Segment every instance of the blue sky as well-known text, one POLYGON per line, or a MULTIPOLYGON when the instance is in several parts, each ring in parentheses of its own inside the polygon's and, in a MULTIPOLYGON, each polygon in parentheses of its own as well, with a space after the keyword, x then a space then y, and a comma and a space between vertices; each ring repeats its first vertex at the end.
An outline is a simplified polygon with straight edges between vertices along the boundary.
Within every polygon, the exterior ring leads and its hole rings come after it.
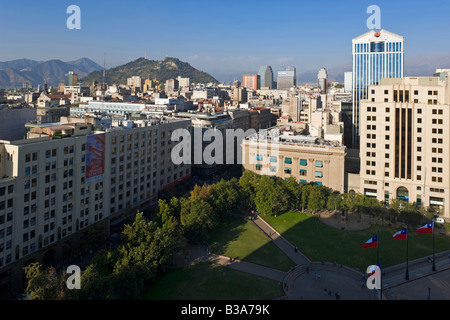
POLYGON ((102 65, 105 53, 107 67, 115 66, 146 55, 150 59, 160 60, 166 56, 176 57, 214 75, 256 72, 259 66, 267 64, 276 69, 281 65, 295 65, 298 72, 325 67, 329 68, 351 62, 351 39, 367 31, 366 22, 369 16, 366 12, 368 6, 374 4, 381 8, 381 27, 405 37, 406 56, 413 57, 428 54, 450 54, 450 44, 448 37, 450 26, 450 1, 442 0, 416 1, 344 0, 327 1, 280 0, 276 1, 234 0, 225 1, 211 0, 158 0, 105 1, 97 0, 19 1, 3 1, 0 5, 0 61, 26 58, 38 60, 59 59, 65 61, 87 57, 102 65), (81 8, 81 30, 70 30, 66 28, 67 7, 74 4, 81 8))

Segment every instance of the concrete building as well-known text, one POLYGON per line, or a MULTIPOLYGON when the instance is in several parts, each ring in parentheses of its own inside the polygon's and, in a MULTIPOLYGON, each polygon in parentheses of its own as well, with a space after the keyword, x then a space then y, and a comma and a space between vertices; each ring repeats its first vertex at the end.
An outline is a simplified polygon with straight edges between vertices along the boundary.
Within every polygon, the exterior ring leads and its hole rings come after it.
POLYGON ((242 78, 242 87, 246 88, 248 90, 253 90, 255 91, 259 89, 260 87, 260 76, 258 75, 243 75, 242 78))
POLYGON ((71 71, 66 74, 65 75, 65 86, 76 86, 78 83, 78 75, 71 71))
POLYGON ((179 87, 179 83, 177 79, 169 79, 165 81, 164 91, 169 94, 170 93, 172 93, 178 91, 179 87))
POLYGON ((344 92, 347 93, 352 93, 353 89, 352 91, 352 72, 344 72, 344 92))
POLYGON ((15 294, 22 293, 23 267, 33 261, 50 264, 70 258, 68 248, 78 252, 88 232, 88 226, 97 224, 106 235, 127 213, 131 207, 155 203, 159 195, 174 184, 178 185, 190 176, 190 164, 176 165, 171 162, 171 151, 174 144, 171 140, 171 133, 178 128, 190 129, 190 121, 161 118, 141 121, 110 121, 109 129, 103 130, 85 119, 34 128, 31 133, 41 137, 15 141, 1 141, 0 146, 0 289, 15 294))
POLYGON ((327 71, 325 68, 321 68, 318 73, 318 87, 321 94, 325 94, 327 93, 328 85, 328 76, 327 71))
POLYGON ((288 90, 294 87, 296 87, 296 68, 292 66, 288 67, 285 67, 287 68, 282 67, 278 70, 277 77, 277 89, 280 90, 288 90))
POLYGON ((352 138, 353 148, 358 148, 360 136, 359 130, 360 112, 360 101, 367 99, 368 95, 367 89, 369 85, 378 84, 381 78, 403 78, 404 44, 404 38, 400 36, 385 30, 378 31, 369 31, 364 34, 357 37, 352 40, 353 67, 352 74, 353 78, 352 85, 353 94, 352 99, 353 108, 352 123, 352 138))
POLYGON ((444 218, 450 219, 450 152, 450 134, 448 122, 450 118, 450 91, 449 70, 439 70, 434 77, 410 77, 395 79, 380 79, 379 84, 369 86, 367 99, 361 101, 361 153, 360 190, 367 196, 371 196, 387 203, 394 197, 428 207, 435 207, 444 218))
POLYGON ((136 113, 138 113, 145 110, 147 104, 143 103, 131 103, 111 101, 104 101, 92 100, 85 104, 81 104, 77 107, 70 107, 70 116, 82 117, 89 113, 100 113, 122 115, 136 113))
POLYGON ((182 88, 189 88, 190 86, 190 78, 188 77, 183 77, 179 76, 178 75, 177 80, 179 84, 179 88, 181 89, 182 88))
POLYGON ((127 78, 127 86, 138 88, 142 88, 142 81, 141 77, 137 76, 133 76, 129 78, 127 78))
POLYGON ((282 126, 263 130, 246 138, 242 144, 243 164, 244 170, 250 170, 258 174, 271 175, 285 179, 294 176, 299 183, 308 183, 312 182, 317 184, 326 186, 338 191, 344 192, 345 164, 346 148, 338 143, 327 141, 316 137, 306 136, 298 133, 290 127, 282 126))
POLYGON ((21 106, 23 107, 10 106, 6 105, 2 106, 0 104, 0 140, 18 140, 23 139, 26 135, 26 131, 25 124, 31 121, 36 120, 37 114, 37 109, 29 107, 21 106))

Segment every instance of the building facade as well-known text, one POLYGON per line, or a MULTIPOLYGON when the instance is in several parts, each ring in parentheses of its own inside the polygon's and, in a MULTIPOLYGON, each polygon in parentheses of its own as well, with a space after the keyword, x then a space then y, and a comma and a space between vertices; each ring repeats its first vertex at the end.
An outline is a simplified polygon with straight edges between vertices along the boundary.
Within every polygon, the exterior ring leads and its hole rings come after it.
POLYGON ((325 94, 327 93, 328 83, 328 74, 326 69, 325 68, 321 68, 318 73, 318 87, 321 94, 325 94))
POLYGON ((367 90, 369 85, 378 84, 381 78, 403 78, 404 44, 404 38, 400 36, 385 30, 380 31, 370 31, 352 40, 353 69, 352 74, 353 78, 352 83, 352 112, 352 142, 354 148, 358 148, 359 144, 360 130, 360 101, 367 99, 367 90))
POLYGON ((259 69, 257 74, 259 75, 260 79, 260 88, 262 88, 269 89, 269 90, 273 89, 273 71, 271 67, 272 66, 261 66, 259 69))
POLYGON ((292 66, 288 67, 285 67, 287 68, 282 67, 278 70, 277 77, 277 89, 282 90, 288 90, 291 88, 296 86, 296 68, 292 66))
POLYGON ((258 75, 243 75, 242 78, 242 87, 243 87, 249 90, 258 90, 260 87, 260 76, 258 75))
POLYGON ((299 135, 284 134, 280 128, 272 128, 268 130, 263 130, 246 138, 242 143, 243 166, 245 170, 249 170, 258 174, 271 175, 286 179, 292 176, 300 183, 309 183, 311 182, 329 187, 334 190, 344 192, 344 168, 345 164, 346 148, 336 143, 329 142, 315 137, 299 135))
POLYGON ((158 196, 170 185, 181 183, 190 177, 190 164, 176 165, 171 162, 171 151, 174 144, 171 140, 171 134, 176 128, 190 129, 190 121, 160 118, 133 122, 134 126, 118 126, 99 131, 95 126, 89 123, 74 123, 46 128, 48 134, 41 137, 16 141, 1 141, 0 146, 0 288, 5 291, 20 288, 20 284, 23 279, 23 267, 31 262, 55 263, 65 257, 63 248, 69 247, 76 251, 75 243, 85 236, 89 225, 100 224, 104 232, 109 235, 109 227, 119 222, 131 207, 156 203, 158 196))
POLYGON ((378 85, 369 86, 368 99, 361 101, 361 149, 360 190, 367 196, 371 196, 387 203, 392 199, 397 198, 428 207, 435 207, 446 219, 450 219, 450 208, 449 204, 450 194, 450 135, 449 126, 447 122, 450 117, 450 97, 449 70, 443 70, 433 77, 410 77, 399 79, 381 79, 378 85))

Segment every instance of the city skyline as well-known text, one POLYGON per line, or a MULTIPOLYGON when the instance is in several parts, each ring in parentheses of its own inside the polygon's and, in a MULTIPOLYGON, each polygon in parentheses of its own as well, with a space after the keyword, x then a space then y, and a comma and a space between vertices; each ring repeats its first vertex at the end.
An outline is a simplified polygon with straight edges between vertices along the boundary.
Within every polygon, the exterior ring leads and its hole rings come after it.
MULTIPOLYGON (((0 60, 4 61, 25 58, 36 60, 60 59, 65 61, 86 56, 102 66, 105 56, 107 69, 143 57, 159 61, 166 56, 178 58, 201 70, 208 72, 220 81, 229 81, 247 73, 256 73, 260 65, 270 65, 275 71, 281 66, 295 65, 299 74, 322 68, 330 69, 351 66, 351 39, 368 31, 366 22, 370 15, 366 13, 367 7, 374 3, 367 1, 348 1, 344 4, 325 1, 320 6, 306 2, 282 1, 275 5, 268 1, 231 2, 225 6, 198 0, 195 4, 176 1, 138 3, 132 1, 128 7, 118 10, 118 3, 113 1, 106 4, 90 3, 86 1, 76 1, 81 10, 81 30, 69 30, 66 26, 66 21, 70 15, 65 12, 71 1, 63 1, 51 5, 40 3, 5 3, 0 15, 5 27, 13 25, 3 37, 5 45, 0 60), (19 24, 12 12, 21 12, 21 19, 19 24), (256 21, 265 21, 264 25, 256 21)), ((402 1, 394 3, 379 0, 376 4, 381 8, 381 28, 386 29, 405 36, 405 59, 426 55, 450 55, 450 45, 445 43, 436 44, 442 34, 438 31, 448 29, 450 22, 443 16, 450 8, 449 3, 433 1, 433 5, 424 5, 419 1, 409 1, 406 7, 402 1)))

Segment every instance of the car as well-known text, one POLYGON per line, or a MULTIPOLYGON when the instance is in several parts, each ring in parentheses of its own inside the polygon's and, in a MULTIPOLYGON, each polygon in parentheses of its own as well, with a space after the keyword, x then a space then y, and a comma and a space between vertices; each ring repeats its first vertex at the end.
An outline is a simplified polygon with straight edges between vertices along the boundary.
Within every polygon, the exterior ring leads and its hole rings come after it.
POLYGON ((442 218, 437 217, 432 220, 437 223, 444 224, 445 220, 442 218))

